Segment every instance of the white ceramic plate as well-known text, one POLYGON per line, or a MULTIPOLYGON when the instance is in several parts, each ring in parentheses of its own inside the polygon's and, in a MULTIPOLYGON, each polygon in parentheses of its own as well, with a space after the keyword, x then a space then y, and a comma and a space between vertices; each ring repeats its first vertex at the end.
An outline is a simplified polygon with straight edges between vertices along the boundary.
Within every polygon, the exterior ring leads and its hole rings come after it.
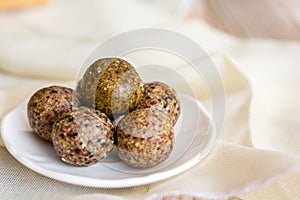
POLYGON ((87 167, 76 167, 68 165, 60 161, 50 143, 44 141, 34 134, 32 132, 28 123, 26 110, 27 108, 27 101, 25 101, 16 108, 6 115, 2 121, 1 128, 2 137, 9 152, 20 162, 29 168, 45 176, 64 182, 79 185, 94 187, 105 187, 110 188, 136 186, 146 184, 165 179, 180 173, 192 167, 204 158, 212 149, 217 139, 217 133, 210 117, 201 104, 195 98, 185 95, 180 94, 182 112, 178 121, 175 126, 175 143, 174 148, 169 158, 155 167, 147 169, 139 169, 131 167, 122 162, 118 157, 115 149, 105 160, 98 164, 87 167))

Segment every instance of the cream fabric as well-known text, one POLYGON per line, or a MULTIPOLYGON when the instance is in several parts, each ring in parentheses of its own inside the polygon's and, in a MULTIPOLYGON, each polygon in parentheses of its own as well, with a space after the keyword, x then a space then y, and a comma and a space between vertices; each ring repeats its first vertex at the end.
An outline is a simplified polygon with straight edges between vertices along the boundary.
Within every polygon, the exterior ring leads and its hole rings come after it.
POLYGON ((253 144, 258 148, 262 148, 276 151, 280 151, 294 154, 300 156, 300 145, 297 141, 299 140, 300 114, 300 108, 299 104, 300 100, 299 88, 300 82, 300 47, 299 42, 289 42, 291 41, 282 42, 271 40, 250 40, 243 41, 241 45, 230 51, 232 55, 241 69, 247 76, 250 81, 253 92, 251 115, 251 127, 253 144))
POLYGON ((104 40, 118 33, 146 26, 157 26, 168 23, 170 19, 162 13, 158 13, 154 11, 150 11, 145 7, 134 1, 120 1, 115 0, 107 1, 101 1, 93 0, 88 3, 83 0, 68 1, 58 0, 49 2, 48 6, 36 8, 29 11, 25 9, 23 12, 2 14, 0 21, 1 25, 0 30, 0 42, 2 47, 0 50, 1 69, 7 72, 19 75, 24 75, 41 78, 64 79, 71 80, 77 76, 78 69, 83 61, 89 54, 93 50, 104 40), (139 15, 143 16, 142 19, 135 19, 139 15), (54 53, 52 57, 48 57, 50 52, 54 53), (18 54, 18 60, 14 57, 18 54), (30 50, 26 48, 29 44, 30 50), (31 58, 34 54, 34 59, 31 58))
MULTIPOLYGON (((183 33, 201 45, 213 59, 223 80, 226 94, 226 114, 221 139, 211 153, 202 161, 191 169, 172 178, 152 184, 137 187, 118 189, 109 189, 81 187, 59 182, 40 175, 18 163, 7 151, 4 146, 0 147, 0 199, 145 199, 150 200, 162 199, 170 194, 177 195, 189 194, 195 197, 222 198, 237 195, 243 199, 300 199, 300 171, 299 146, 300 114, 299 97, 300 73, 300 42, 281 42, 273 40, 240 40, 224 34, 199 21, 180 22, 173 16, 144 6, 143 2, 124 0, 119 7, 115 7, 116 0, 104 1, 94 1, 90 4, 85 4, 80 0, 72 1, 58 0, 45 7, 13 13, 0 14, 0 73, 0 118, 41 87, 56 84, 73 87, 78 68, 90 51, 102 41, 114 34, 144 26, 164 27, 183 33), (126 23, 120 22, 112 12, 121 13, 126 23), (96 7, 100 9, 102 14, 90 11, 96 7), (134 11, 141 14, 137 20, 134 11)), ((206 106, 207 98, 204 94, 200 99, 206 106)), ((196 86, 201 83, 192 83, 196 86)))

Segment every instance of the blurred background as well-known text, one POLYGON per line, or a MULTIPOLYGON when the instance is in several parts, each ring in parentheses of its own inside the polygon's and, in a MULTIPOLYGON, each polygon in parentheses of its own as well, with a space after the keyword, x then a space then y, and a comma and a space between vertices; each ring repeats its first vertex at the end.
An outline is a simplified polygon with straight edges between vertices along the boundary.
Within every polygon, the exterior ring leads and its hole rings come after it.
POLYGON ((283 39, 293 39, 300 40, 300 4, 298 0, 242 0, 244 1, 236 0, 204 0, 192 1, 187 0, 186 3, 189 8, 185 11, 187 16, 197 18, 202 18, 212 25, 223 31, 233 34, 239 37, 257 37, 283 39))
POLYGON ((184 34, 198 43, 209 53, 235 54, 240 51, 233 48, 239 40, 252 38, 277 39, 283 41, 300 40, 300 4, 298 0, 200 0, 87 0, 0 0, 0 71, 16 75, 43 78, 73 80, 80 65, 87 56, 98 44, 111 37, 122 32, 144 27, 167 28, 184 34))
MULTIPOLYGON (((95 12, 100 12, 102 6, 108 12, 121 11, 116 14, 114 18, 123 17, 129 15, 133 15, 137 17, 135 21, 139 21, 138 16, 142 17, 150 13, 139 12, 139 8, 142 10, 155 10, 159 13, 163 13, 173 17, 177 17, 182 20, 187 20, 191 18, 196 19, 203 19, 213 26, 221 30, 235 35, 241 37, 267 37, 285 39, 300 39, 300 4, 298 0, 246 0, 242 1, 238 0, 153 0, 126 0, 121 2, 114 0, 110 1, 100 0, 96 1, 90 0, 85 2, 77 0, 73 1, 51 0, 0 0, 0 8, 1 12, 19 12, 36 9, 42 9, 53 6, 55 4, 62 6, 70 7, 74 4, 82 3, 86 5, 79 5, 83 9, 89 5, 93 7, 95 12), (128 12, 130 10, 133 12, 128 12)), ((64 15, 68 15, 68 8, 62 8, 66 10, 64 15)), ((159 16, 152 16, 154 20, 159 16)), ((132 23, 124 21, 123 23, 132 23)), ((121 18, 125 21, 126 18, 121 18)))

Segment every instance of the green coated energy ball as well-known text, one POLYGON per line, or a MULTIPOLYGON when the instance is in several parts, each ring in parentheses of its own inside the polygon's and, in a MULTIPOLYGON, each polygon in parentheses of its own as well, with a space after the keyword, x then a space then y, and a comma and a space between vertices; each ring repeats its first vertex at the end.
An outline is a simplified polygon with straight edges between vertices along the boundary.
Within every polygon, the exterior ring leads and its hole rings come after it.
POLYGON ((80 100, 82 105, 94 108, 106 114, 108 117, 113 118, 129 112, 136 108, 143 94, 143 83, 139 75, 133 66, 128 62, 122 59, 118 58, 102 58, 93 63, 86 71, 82 78, 79 82, 76 91, 80 94, 81 100, 80 100))

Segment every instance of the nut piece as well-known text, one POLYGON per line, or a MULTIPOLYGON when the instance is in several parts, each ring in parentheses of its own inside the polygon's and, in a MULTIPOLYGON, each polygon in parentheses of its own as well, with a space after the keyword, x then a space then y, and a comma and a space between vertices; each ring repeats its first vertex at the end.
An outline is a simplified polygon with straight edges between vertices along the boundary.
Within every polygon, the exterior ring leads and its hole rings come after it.
POLYGON ((121 160, 134 167, 141 168, 146 168, 155 166, 163 161, 168 158, 173 148, 174 138, 174 133, 173 128, 170 121, 167 116, 162 113, 161 111, 150 108, 141 109, 135 110, 125 116, 120 122, 117 127, 116 134, 117 132, 117 146, 118 154, 121 160))
POLYGON ((167 85, 163 83, 159 82, 150 82, 152 83, 148 83, 144 84, 144 93, 139 105, 138 105, 137 109, 146 108, 153 108, 161 110, 168 115, 171 121, 173 127, 175 125, 177 121, 180 114, 180 102, 178 97, 176 94, 175 90, 171 88, 167 85))
POLYGON ((53 132, 52 137, 55 151, 62 161, 68 164, 78 166, 89 166, 98 162, 102 160, 107 157, 113 148, 113 132, 114 128, 111 122, 108 117, 104 114, 85 107, 80 107, 63 113, 59 120, 57 120, 53 127, 53 132))
POLYGON ((82 98, 81 101, 82 105, 94 108, 104 113, 111 118, 119 116, 132 110, 137 106, 140 100, 143 93, 143 83, 139 75, 131 64, 126 61, 122 59, 116 58, 103 58, 93 63, 86 71, 83 77, 79 82, 77 88, 78 93, 80 94, 82 98))
POLYGON ((30 99, 27 105, 27 114, 30 125, 34 133, 35 133, 47 141, 52 142, 51 134, 53 125, 60 113, 64 112, 66 110, 70 109, 74 106, 78 105, 79 101, 77 96, 72 89, 60 86, 51 86, 39 90, 35 93, 33 95, 30 99))

